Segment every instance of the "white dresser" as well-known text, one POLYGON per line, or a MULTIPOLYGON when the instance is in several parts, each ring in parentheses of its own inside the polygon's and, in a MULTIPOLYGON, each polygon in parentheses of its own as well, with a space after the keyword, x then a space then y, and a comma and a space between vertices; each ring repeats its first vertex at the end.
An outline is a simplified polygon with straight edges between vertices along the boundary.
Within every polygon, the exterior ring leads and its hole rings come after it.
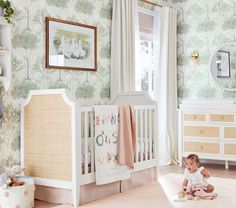
POLYGON ((192 153, 198 154, 199 158, 217 160, 221 160, 225 161, 225 168, 228 169, 228 161, 236 161, 236 104, 228 102, 187 102, 180 105, 178 122, 179 126, 179 132, 178 136, 179 142, 179 160, 181 167, 183 163, 183 158, 192 153))

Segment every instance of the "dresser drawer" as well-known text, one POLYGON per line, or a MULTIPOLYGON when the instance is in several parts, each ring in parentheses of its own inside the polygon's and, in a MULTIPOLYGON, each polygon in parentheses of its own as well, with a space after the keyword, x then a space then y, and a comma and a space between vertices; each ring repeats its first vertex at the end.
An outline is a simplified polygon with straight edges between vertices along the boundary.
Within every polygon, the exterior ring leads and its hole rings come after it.
POLYGON ((219 122, 233 122, 234 120, 234 115, 232 114, 211 114, 210 117, 210 121, 219 122))
POLYGON ((188 141, 184 142, 184 151, 187 152, 196 152, 203 153, 216 154, 220 154, 220 145, 219 143, 197 142, 193 142, 188 141))
POLYGON ((206 115, 204 114, 184 114, 184 121, 206 121, 206 115))
POLYGON ((198 126, 184 126, 184 136, 202 137, 207 137, 218 138, 219 136, 219 127, 214 127, 198 126))
POLYGON ((225 127, 224 130, 224 138, 235 138, 236 140, 236 127, 225 127))
POLYGON ((224 144, 224 154, 227 155, 235 155, 236 157, 236 144, 224 144))

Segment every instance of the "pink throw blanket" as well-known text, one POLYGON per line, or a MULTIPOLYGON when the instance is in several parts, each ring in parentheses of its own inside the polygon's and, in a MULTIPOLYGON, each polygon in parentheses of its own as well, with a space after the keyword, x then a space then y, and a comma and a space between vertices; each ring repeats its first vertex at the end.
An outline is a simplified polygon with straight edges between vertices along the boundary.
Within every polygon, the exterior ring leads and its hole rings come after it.
POLYGON ((211 200, 215 198, 216 198, 217 194, 213 192, 209 193, 206 192, 205 189, 206 191, 206 186, 204 185, 198 184, 200 185, 195 185, 190 189, 194 192, 193 195, 199 197, 203 199, 207 199, 211 200))
POLYGON ((134 166, 134 156, 136 140, 136 130, 133 109, 130 105, 119 105, 119 132, 118 151, 118 163, 122 165, 126 165, 131 168, 135 167, 134 166))

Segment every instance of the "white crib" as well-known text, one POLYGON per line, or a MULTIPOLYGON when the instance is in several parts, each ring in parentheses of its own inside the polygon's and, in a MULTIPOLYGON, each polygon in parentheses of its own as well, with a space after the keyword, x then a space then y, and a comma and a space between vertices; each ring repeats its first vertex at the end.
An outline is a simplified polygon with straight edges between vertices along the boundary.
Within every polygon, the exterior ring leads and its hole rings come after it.
MULTIPOLYGON (((69 98, 64 88, 53 90, 36 90, 30 91, 28 98, 22 106, 21 113, 21 163, 26 169, 26 173, 34 177, 37 185, 67 189, 71 189, 73 194, 73 206, 78 208, 80 200, 80 186, 96 182, 95 181, 94 136, 94 112, 92 106, 80 106, 69 98)), ((126 103, 134 105, 135 118, 136 122, 136 146, 135 163, 133 172, 155 167, 155 178, 157 181, 158 175, 158 165, 157 152, 158 148, 157 131, 157 112, 156 103, 144 92, 135 92, 133 93, 124 93, 116 97, 113 104, 122 104, 126 103)))

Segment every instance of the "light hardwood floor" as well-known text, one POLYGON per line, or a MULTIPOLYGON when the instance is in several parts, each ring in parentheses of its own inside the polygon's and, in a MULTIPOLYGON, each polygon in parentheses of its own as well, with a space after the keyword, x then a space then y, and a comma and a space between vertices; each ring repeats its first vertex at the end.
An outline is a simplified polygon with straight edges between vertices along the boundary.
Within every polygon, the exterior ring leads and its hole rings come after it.
MULTIPOLYGON (((213 177, 230 178, 236 179, 236 166, 230 166, 229 170, 225 170, 225 169, 224 165, 208 164, 203 164, 204 167, 208 169, 213 177)), ((160 175, 164 175, 170 173, 180 173, 180 174, 184 172, 184 167, 180 167, 176 165, 171 165, 169 166, 163 166, 159 167, 160 173, 160 175)), ((36 203, 35 208, 48 208, 56 206, 56 204, 52 204, 39 201, 36 201, 36 203)))

